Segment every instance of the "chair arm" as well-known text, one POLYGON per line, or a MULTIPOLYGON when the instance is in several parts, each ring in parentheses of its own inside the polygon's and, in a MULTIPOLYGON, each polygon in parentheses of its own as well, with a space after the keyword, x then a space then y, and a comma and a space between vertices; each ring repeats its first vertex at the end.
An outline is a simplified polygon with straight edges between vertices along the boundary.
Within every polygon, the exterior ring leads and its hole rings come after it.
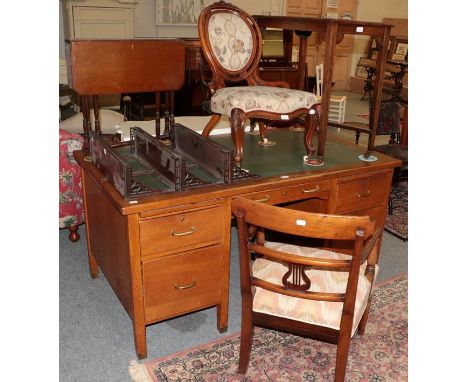
POLYGON ((374 233, 370 239, 366 242, 361 253, 361 264, 365 262, 368 258, 375 246, 378 240, 381 236, 383 231, 382 227, 378 227, 374 232, 374 233))

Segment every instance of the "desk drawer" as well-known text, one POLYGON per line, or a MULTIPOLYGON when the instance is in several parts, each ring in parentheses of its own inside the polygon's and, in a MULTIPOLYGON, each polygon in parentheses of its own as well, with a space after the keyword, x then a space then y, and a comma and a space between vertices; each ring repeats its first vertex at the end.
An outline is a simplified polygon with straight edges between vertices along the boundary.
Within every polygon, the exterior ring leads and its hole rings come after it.
POLYGON ((338 183, 337 190, 337 200, 336 213, 343 213, 356 210, 359 210, 382 204, 386 201, 386 197, 391 179, 391 173, 383 173, 361 178, 353 179, 338 183))
POLYGON ((224 231, 222 228, 225 219, 223 206, 217 206, 186 212, 180 212, 169 215, 148 220, 140 221, 141 256, 153 255, 157 254, 159 256, 171 253, 193 249, 221 243, 224 231))
POLYGON ((152 322, 164 319, 220 303, 222 292, 222 280, 223 268, 221 245, 188 252, 166 256, 143 262, 143 274, 145 321, 152 322))
POLYGON ((321 198, 328 198, 331 185, 330 181, 323 181, 319 182, 312 182, 294 186, 273 190, 258 192, 244 195, 242 196, 252 200, 264 202, 270 204, 278 204, 286 202, 310 198, 314 197, 321 198))

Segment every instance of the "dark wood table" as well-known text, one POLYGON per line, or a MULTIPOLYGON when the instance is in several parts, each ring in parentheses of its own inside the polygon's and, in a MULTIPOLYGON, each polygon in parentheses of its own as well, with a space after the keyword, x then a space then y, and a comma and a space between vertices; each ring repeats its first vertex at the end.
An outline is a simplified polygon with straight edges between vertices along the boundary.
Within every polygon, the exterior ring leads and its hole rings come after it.
MULTIPOLYGON (((244 150, 248 152, 242 165, 262 178, 235 184, 210 186, 186 192, 171 192, 132 201, 125 200, 90 161, 86 151, 75 151, 74 155, 82 169, 88 253, 91 277, 96 278, 101 270, 132 320, 136 351, 139 359, 147 356, 146 326, 167 319, 209 307, 217 306, 217 325, 220 330, 227 329, 228 322, 229 269, 231 222, 231 199, 242 196, 272 204, 279 204, 301 210, 348 215, 368 215, 375 219, 378 226, 383 227, 386 214, 393 169, 401 164, 398 160, 382 155, 374 162, 363 162, 357 158, 366 149, 346 142, 331 132, 327 141, 327 159, 322 167, 307 167, 298 153, 302 152, 302 134, 279 129, 270 131, 269 136, 277 142, 276 146, 266 147, 257 144, 258 137, 246 134, 244 150)), ((231 135, 211 137, 218 142, 232 149, 231 135)))
POLYGON ((328 19, 308 17, 253 15, 261 28, 275 28, 293 30, 300 37, 299 54, 299 73, 299 89, 305 89, 306 69, 307 40, 313 32, 319 34, 319 39, 325 43, 324 66, 324 71, 321 104, 322 108, 317 154, 319 158, 324 156, 325 144, 328 125, 354 130, 354 126, 336 123, 328 123, 328 117, 336 46, 340 43, 346 34, 357 35, 366 35, 373 36, 377 43, 377 51, 378 51, 374 81, 373 104, 370 114, 371 125, 365 132, 369 134, 367 157, 374 147, 381 99, 386 55, 384 52, 389 42, 391 25, 380 23, 338 19, 328 19))

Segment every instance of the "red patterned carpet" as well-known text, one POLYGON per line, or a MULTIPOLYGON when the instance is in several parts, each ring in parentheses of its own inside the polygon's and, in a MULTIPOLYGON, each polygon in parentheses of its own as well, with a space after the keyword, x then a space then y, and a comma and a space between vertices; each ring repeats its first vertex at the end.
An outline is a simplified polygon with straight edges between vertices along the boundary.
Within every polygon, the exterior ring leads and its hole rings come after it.
MULTIPOLYGON (((238 333, 204 345, 141 364, 133 361, 129 368, 133 381, 138 382, 163 381, 195 381, 218 382, 239 381, 246 382, 269 381, 313 381, 333 381, 336 356, 336 346, 271 330, 256 328, 249 369, 245 376, 237 375, 237 370, 240 338, 238 333)), ((355 335, 351 343, 346 376, 346 381, 394 382, 407 381, 408 369, 407 359, 408 351, 407 341, 408 337, 407 322, 407 274, 387 282, 375 289, 371 313, 364 336, 355 335)))

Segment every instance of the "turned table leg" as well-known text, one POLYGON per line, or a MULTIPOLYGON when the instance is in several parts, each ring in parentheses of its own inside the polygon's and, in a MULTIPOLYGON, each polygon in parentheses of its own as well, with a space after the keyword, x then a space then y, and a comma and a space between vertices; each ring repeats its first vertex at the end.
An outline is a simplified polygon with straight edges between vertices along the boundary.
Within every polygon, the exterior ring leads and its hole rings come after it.
POLYGON ((69 234, 69 240, 73 242, 77 242, 80 238, 80 236, 78 232, 78 225, 74 225, 68 228, 70 233, 69 234))

